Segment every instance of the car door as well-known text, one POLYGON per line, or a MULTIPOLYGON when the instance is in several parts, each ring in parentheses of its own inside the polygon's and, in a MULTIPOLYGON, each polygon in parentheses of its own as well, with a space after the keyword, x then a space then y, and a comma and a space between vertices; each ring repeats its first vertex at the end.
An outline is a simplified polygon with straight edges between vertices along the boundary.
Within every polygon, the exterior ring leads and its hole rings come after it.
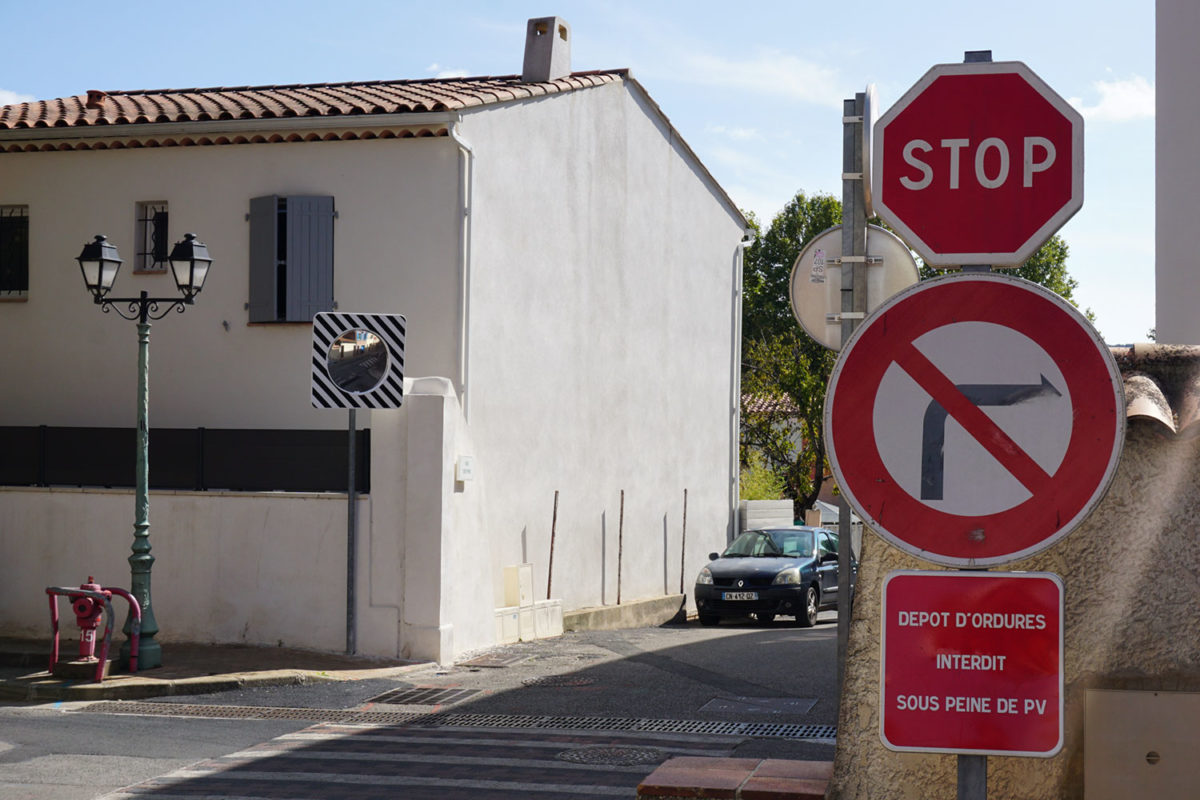
POLYGON ((828 531, 818 531, 817 542, 817 570, 819 577, 822 603, 831 603, 835 601, 838 585, 838 536, 828 531))

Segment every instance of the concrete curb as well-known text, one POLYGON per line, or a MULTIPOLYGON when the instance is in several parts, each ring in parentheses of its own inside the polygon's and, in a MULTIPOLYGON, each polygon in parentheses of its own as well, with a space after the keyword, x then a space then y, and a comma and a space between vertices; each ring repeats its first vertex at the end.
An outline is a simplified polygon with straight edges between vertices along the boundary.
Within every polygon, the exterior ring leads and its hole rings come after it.
POLYGON ((640 627, 653 627, 672 622, 686 622, 686 594, 674 594, 661 597, 638 600, 619 605, 587 608, 563 613, 563 627, 565 631, 596 630, 607 630, 640 627))
POLYGON ((108 679, 102 683, 65 681, 47 677, 36 676, 0 681, 0 699, 23 701, 65 700, 70 701, 132 700, 166 696, 214 693, 245 688, 272 686, 290 686, 373 678, 397 677, 429 668, 432 664, 421 663, 394 667, 359 670, 314 671, 310 670, 271 670, 171 679, 159 679, 120 675, 108 679))

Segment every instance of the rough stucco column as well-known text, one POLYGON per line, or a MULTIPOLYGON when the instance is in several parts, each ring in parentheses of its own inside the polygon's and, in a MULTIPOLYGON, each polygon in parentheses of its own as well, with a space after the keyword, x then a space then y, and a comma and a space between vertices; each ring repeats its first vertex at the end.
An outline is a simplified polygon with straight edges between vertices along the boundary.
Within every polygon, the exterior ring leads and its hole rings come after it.
MULTIPOLYGON (((1065 671, 1064 748, 1054 759, 988 757, 988 797, 1082 800, 1084 765, 1084 705, 1086 689, 1118 689, 1152 691, 1200 691, 1200 637, 1195 636, 1195 622, 1200 616, 1200 541, 1195 532, 1195 521, 1200 515, 1200 438, 1177 438, 1160 425, 1132 418, 1118 472, 1107 495, 1085 524, 1042 554, 1008 566, 1006 570, 1055 572, 1065 580, 1065 671)), ((881 592, 883 578, 893 569, 932 569, 870 534, 864 538, 841 705, 834 777, 828 797, 835 800, 861 799, 952 800, 956 795, 955 756, 897 753, 883 747, 879 735, 881 592)))

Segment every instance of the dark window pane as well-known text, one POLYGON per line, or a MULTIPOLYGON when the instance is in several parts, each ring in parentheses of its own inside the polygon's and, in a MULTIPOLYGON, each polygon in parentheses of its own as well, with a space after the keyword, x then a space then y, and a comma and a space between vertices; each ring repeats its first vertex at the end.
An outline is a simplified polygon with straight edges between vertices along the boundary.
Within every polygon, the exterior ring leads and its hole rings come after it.
POLYGON ((28 215, 25 207, 11 207, 0 207, 0 294, 26 294, 28 290, 29 265, 28 260, 28 215))

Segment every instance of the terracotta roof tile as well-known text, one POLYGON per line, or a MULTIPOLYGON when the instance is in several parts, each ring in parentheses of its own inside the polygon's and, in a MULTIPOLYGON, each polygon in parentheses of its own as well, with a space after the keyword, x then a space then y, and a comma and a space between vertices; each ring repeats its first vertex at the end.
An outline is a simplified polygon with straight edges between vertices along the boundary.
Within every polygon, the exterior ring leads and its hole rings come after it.
POLYGON ((620 81, 627 75, 625 70, 574 73, 561 79, 543 83, 523 83, 519 76, 483 77, 419 80, 121 91, 93 91, 72 97, 0 106, 0 131, 52 127, 82 128, 107 125, 133 125, 192 121, 397 114, 450 111, 563 92, 620 81))
POLYGON ((1137 344, 1111 348, 1122 374, 1128 419, 1146 421, 1165 435, 1188 439, 1200 436, 1200 346, 1153 344, 1137 344))
POLYGON ((800 416, 800 410, 791 397, 784 395, 772 395, 742 394, 742 409, 744 413, 767 415, 787 418, 800 416))

